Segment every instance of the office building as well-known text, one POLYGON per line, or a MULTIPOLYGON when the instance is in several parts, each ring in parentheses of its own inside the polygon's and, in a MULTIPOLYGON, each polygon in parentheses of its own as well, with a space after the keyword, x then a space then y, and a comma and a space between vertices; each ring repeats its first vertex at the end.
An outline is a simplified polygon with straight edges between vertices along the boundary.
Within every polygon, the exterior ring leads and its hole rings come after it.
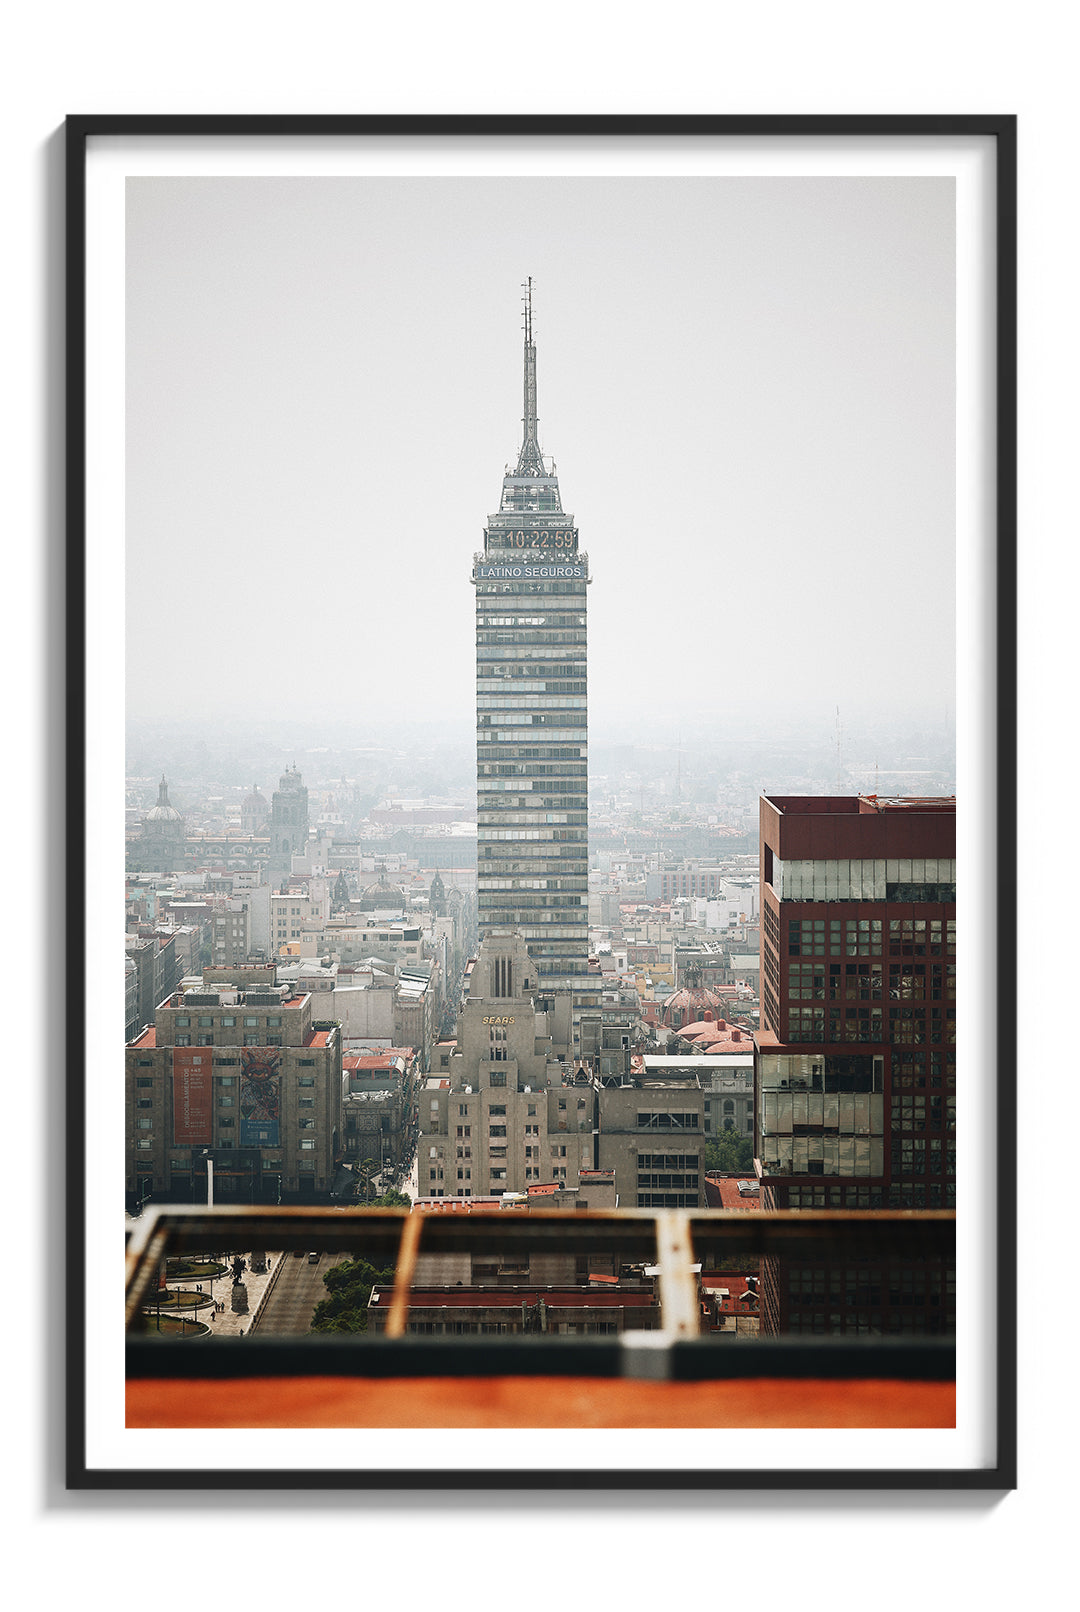
MULTIPOLYGON (((763 1209, 950 1209, 955 1207, 955 799, 860 797, 763 797, 760 804, 761 908, 761 1029, 756 1039, 755 1122, 763 1209)), ((765 1298, 772 1324, 781 1330, 952 1330, 955 1302, 949 1272, 928 1273, 913 1266, 899 1277, 862 1270, 849 1304, 824 1270, 801 1275, 765 1298)))
POLYGON ((568 1064, 554 1049, 566 1041, 570 997, 558 996, 550 1013, 539 1006, 537 970, 518 931, 490 932, 469 975, 468 994, 459 1017, 456 1043, 438 1046, 432 1072, 419 1097, 418 1190, 427 1197, 488 1197, 525 1192, 531 1184, 549 1183, 575 1190, 582 1170, 594 1167, 595 1093, 590 1076, 568 1064))
POLYGON ((478 906, 481 941, 495 930, 516 929, 525 940, 540 993, 575 992, 588 975, 588 886, 586 597, 589 558, 579 548, 573 516, 564 512, 554 464, 543 459, 538 442, 536 351, 532 336, 531 281, 525 299, 524 384, 524 435, 517 461, 504 477, 499 510, 489 517, 473 570, 476 605, 477 705, 478 906))

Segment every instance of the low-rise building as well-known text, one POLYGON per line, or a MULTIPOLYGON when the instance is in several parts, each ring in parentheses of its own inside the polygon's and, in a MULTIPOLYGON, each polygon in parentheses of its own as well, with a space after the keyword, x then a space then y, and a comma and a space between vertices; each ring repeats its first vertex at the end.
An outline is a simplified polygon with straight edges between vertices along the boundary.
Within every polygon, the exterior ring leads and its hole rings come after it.
POLYGON ((651 1076, 692 1074, 701 1081, 704 1089, 704 1135, 710 1140, 725 1132, 732 1132, 740 1137, 753 1137, 754 1097, 754 1054, 752 1041, 747 1037, 745 1050, 695 1054, 653 1056, 646 1054, 642 1061, 644 1071, 651 1076))
POLYGON ((597 1167, 614 1171, 621 1208, 689 1208, 704 1207, 702 1151, 705 1140, 704 1083, 695 1070, 636 1072, 618 1082, 599 1083, 597 1167))

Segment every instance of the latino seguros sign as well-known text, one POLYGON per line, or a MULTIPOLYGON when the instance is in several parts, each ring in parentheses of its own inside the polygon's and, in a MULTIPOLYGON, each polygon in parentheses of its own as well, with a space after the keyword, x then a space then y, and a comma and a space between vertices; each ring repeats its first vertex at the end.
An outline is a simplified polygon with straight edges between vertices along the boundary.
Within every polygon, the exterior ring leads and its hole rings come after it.
POLYGON ((535 564, 522 563, 518 564, 481 564, 476 567, 475 580, 531 580, 584 579, 587 573, 585 565, 576 563, 557 563, 535 564))

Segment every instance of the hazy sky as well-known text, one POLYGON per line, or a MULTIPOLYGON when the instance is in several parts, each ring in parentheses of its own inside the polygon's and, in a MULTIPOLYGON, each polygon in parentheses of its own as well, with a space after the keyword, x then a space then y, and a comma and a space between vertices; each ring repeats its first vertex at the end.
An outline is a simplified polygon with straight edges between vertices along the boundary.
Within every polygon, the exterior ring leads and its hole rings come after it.
POLYGON ((136 179, 128 180, 128 691, 132 717, 233 715, 362 717, 400 703, 468 723, 475 688, 470 563, 521 437, 521 281, 533 275, 541 447, 556 459, 565 509, 575 515, 594 581, 589 591, 590 724, 596 733, 647 723, 744 721, 782 708, 830 722, 835 707, 942 714, 954 704, 954 186, 950 179, 136 179))

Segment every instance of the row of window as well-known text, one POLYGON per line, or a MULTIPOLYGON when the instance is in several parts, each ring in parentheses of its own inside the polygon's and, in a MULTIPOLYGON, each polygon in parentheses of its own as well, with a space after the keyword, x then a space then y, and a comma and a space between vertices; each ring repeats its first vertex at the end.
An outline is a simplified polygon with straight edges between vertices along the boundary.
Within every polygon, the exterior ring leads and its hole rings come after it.
MULTIPOLYGON (((319 1144, 316 1139, 301 1139, 298 1143, 299 1150, 308 1151, 316 1150, 319 1144)), ((151 1150, 154 1146, 154 1140, 150 1139, 138 1139, 135 1146, 140 1150, 151 1150)), ((232 1149, 236 1145, 232 1140, 222 1138, 215 1144, 216 1148, 224 1150, 232 1149)), ((273 1168, 274 1166, 264 1166, 262 1168, 273 1168)))
POLYGON ((637 1115, 637 1129, 665 1129, 698 1130, 701 1116, 696 1112, 648 1111, 639 1111, 637 1115))
MULTIPOLYGON (((214 1034, 207 1032, 196 1033, 194 1042, 190 1033, 174 1033, 173 1044, 177 1047, 189 1047, 193 1045, 200 1047, 212 1047, 216 1044, 214 1034)), ((264 1036, 247 1032, 242 1037, 242 1045, 246 1047, 282 1047, 284 1043, 282 1034, 268 1034, 264 1036)))
POLYGON ((766 876, 781 901, 819 902, 894 901, 908 900, 951 901, 955 899, 955 860, 928 858, 806 860, 782 861, 775 856, 766 859, 766 876), (907 891, 951 891, 951 894, 924 894, 902 895, 894 892, 907 891))
POLYGON ((561 788, 563 779, 587 778, 587 766, 574 763, 587 761, 587 746, 564 746, 555 741, 531 748, 516 749, 511 745, 484 754, 494 754, 500 758, 496 763, 483 763, 478 769, 478 778, 493 777, 519 777, 550 778, 558 780, 561 788), (516 758, 513 765, 510 758, 516 758))
POLYGON ((542 614, 526 615, 497 615, 477 614, 476 621, 478 629, 505 628, 539 628, 546 627, 565 628, 584 627, 586 623, 586 615, 577 611, 563 612, 552 610, 542 614))
MULTIPOLYGON (((541 716, 533 717, 527 724, 520 716, 512 722, 493 720, 485 716, 478 719, 476 738, 478 744, 487 747, 520 747, 536 741, 541 734, 550 734, 553 742, 565 743, 574 742, 586 743, 589 734, 578 716, 541 716)), ((485 754, 502 754, 500 749, 485 750, 485 754)), ((516 748, 506 753, 517 754, 516 748)))
MULTIPOLYGON (((152 1077, 137 1077, 135 1082, 136 1088, 143 1089, 155 1088, 156 1080, 152 1077)), ((219 1087, 226 1088, 233 1086, 237 1077, 229 1076, 214 1076, 214 1080, 219 1087)), ((299 1076, 296 1083, 301 1088, 312 1088, 315 1084, 315 1078, 311 1076, 299 1076)), ((235 1065, 238 1060, 230 1058, 214 1058, 214 1067, 222 1065, 235 1065)), ((297 1060, 302 1064, 313 1066, 315 1060, 297 1060)), ((140 1066, 149 1066, 149 1060, 140 1060, 140 1066)), ((219 1097, 220 1103, 225 1101, 225 1097, 219 1097)), ((301 1098, 301 1103, 312 1100, 301 1098)))
MULTIPOLYGON (((564 809, 580 809, 587 804, 587 782, 583 779, 554 778, 550 780, 536 781, 515 776, 502 779, 487 779, 478 783, 478 797, 491 796, 490 807, 512 808, 516 800, 523 807, 564 809)), ((514 769, 507 767, 505 771, 512 773, 514 769)), ((480 802, 481 809, 485 803, 481 797, 480 802)))
POLYGON ((882 947, 883 921, 879 919, 826 920, 822 919, 788 919, 788 956, 826 956, 826 944, 830 956, 866 956, 880 954, 882 947))
POLYGON ((925 1131, 955 1133, 955 1097, 950 1097, 897 1094, 891 1098, 891 1124, 894 1132, 910 1131, 915 1132, 925 1131))
MULTIPOLYGON (((238 1019, 233 1015, 199 1015, 196 1019, 196 1028, 235 1027, 238 1019)), ((283 1021, 280 1015, 263 1016, 242 1016, 242 1028, 280 1027, 283 1021)), ((176 1028, 189 1028, 193 1022, 191 1016, 178 1014, 174 1016, 173 1023, 176 1028)))
POLYGON ((584 647, 588 639, 584 629, 559 632, 547 631, 536 631, 531 635, 523 631, 493 630, 495 631, 477 631, 477 646, 478 654, 484 645, 496 645, 501 649, 514 645, 526 646, 541 645, 580 645, 584 647))
POLYGON ((543 685, 538 685, 535 692, 524 691, 510 695, 500 695, 478 694, 476 701, 477 710, 584 710, 588 703, 584 696, 573 696, 543 692, 543 685))
POLYGON ((792 1001, 830 1000, 883 1000, 887 991, 891 1000, 934 1001, 955 999, 955 963, 928 965, 914 963, 889 963, 886 987, 885 964, 794 963, 789 964, 788 999, 792 1001))
POLYGON ((696 1195, 699 1183, 699 1176, 695 1173, 686 1174, 678 1173, 639 1173, 637 1179, 638 1189, 678 1189, 684 1191, 692 1190, 696 1195))
POLYGON ((508 803, 500 802, 498 806, 486 811, 481 807, 479 812, 478 821, 481 826, 504 824, 511 826, 522 824, 563 824, 586 825, 588 820, 585 811, 546 812, 515 808, 508 803))

